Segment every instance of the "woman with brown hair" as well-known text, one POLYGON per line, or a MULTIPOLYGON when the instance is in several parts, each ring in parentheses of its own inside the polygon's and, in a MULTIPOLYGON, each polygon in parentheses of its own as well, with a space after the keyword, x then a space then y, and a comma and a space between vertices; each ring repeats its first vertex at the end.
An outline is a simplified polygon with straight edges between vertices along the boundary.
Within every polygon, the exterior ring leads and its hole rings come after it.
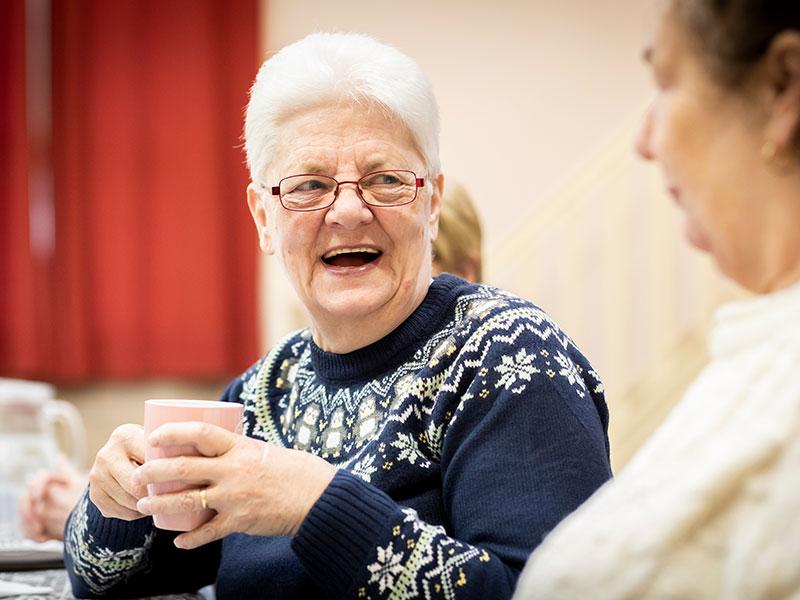
POLYGON ((716 598, 737 599, 800 597, 800 290, 800 3, 792 0, 666 0, 658 32, 644 56, 654 73, 659 93, 645 118, 637 144, 638 153, 662 166, 670 194, 685 215, 688 242, 711 254, 723 273, 754 294, 753 298, 719 310, 710 343, 711 361, 670 417, 624 470, 551 533, 530 560, 517 589, 517 598, 716 598))

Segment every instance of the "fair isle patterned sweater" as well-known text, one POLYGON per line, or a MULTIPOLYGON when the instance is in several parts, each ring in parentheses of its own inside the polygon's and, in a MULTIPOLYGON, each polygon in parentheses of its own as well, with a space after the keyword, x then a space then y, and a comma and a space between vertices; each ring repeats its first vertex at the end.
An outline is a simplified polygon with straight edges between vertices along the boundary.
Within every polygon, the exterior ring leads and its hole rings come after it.
POLYGON ((307 329, 291 335, 228 387, 222 399, 245 404, 245 434, 275 444, 320 455, 340 469, 293 538, 235 535, 193 551, 177 550, 171 543, 176 534, 155 529, 150 517, 129 523, 103 517, 86 495, 72 514, 65 533, 67 566, 76 595, 117 597, 194 590, 216 580, 218 599, 269 598, 291 599, 330 598, 509 598, 526 559, 544 535, 610 477, 606 409, 601 381, 574 344, 538 307, 493 287, 471 285, 450 275, 435 278, 422 305, 389 336, 346 356, 324 352, 314 344, 307 329))

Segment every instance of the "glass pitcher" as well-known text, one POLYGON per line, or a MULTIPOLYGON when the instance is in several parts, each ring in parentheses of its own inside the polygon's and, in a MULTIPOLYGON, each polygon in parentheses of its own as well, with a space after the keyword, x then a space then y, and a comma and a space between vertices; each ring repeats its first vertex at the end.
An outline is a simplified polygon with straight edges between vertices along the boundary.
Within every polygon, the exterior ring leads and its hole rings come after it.
POLYGON ((79 412, 69 403, 54 399, 52 387, 46 384, 16 380, 0 379, 0 456, 5 457, 0 463, 0 487, 20 489, 38 470, 56 467, 59 453, 65 454, 74 465, 82 467, 85 456, 85 431, 79 412), (66 448, 59 448, 59 439, 67 441, 66 448), (64 432, 62 436, 58 436, 59 429, 64 432))

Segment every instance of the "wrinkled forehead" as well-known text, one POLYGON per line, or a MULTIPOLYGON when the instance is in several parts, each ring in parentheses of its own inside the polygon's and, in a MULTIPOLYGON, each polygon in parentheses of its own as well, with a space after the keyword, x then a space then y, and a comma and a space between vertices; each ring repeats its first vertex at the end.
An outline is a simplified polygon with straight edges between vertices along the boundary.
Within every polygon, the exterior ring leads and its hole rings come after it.
POLYGON ((324 105, 296 113, 283 121, 278 130, 275 158, 268 169, 268 174, 282 176, 298 173, 316 173, 334 176, 342 169, 361 173, 388 168, 419 169, 423 163, 421 153, 408 128, 386 112, 370 106, 324 105))

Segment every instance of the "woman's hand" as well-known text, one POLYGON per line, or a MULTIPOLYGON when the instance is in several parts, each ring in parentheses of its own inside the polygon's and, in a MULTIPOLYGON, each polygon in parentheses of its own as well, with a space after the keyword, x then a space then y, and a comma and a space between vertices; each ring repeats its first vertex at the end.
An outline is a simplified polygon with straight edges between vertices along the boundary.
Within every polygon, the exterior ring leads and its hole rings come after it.
POLYGON ((59 466, 51 471, 42 471, 35 476, 19 499, 19 511, 22 528, 25 535, 34 541, 41 542, 53 539, 59 540, 63 539, 63 532, 67 517, 79 499, 86 486, 87 476, 79 472, 63 457, 59 457, 59 466))
MULTIPOLYGON (((217 515, 209 522, 176 538, 175 545, 187 549, 198 547, 237 531, 262 536, 294 535, 335 474, 335 468, 322 459, 304 452, 282 448, 205 423, 190 422, 164 424, 150 435, 148 442, 154 446, 194 445, 201 455, 150 460, 136 470, 135 480, 141 484, 180 480, 191 484, 204 486, 207 507, 216 511, 217 515)), ((146 514, 170 514, 204 509, 201 489, 195 489, 140 499, 136 510, 146 514)))
POLYGON ((147 516, 137 510, 136 505, 138 500, 147 494, 146 487, 133 482, 132 477, 134 470, 144 462, 144 429, 140 425, 126 424, 118 427, 113 431, 108 441, 97 454, 94 464, 89 472, 90 498, 105 518, 111 517, 129 521, 147 516))

